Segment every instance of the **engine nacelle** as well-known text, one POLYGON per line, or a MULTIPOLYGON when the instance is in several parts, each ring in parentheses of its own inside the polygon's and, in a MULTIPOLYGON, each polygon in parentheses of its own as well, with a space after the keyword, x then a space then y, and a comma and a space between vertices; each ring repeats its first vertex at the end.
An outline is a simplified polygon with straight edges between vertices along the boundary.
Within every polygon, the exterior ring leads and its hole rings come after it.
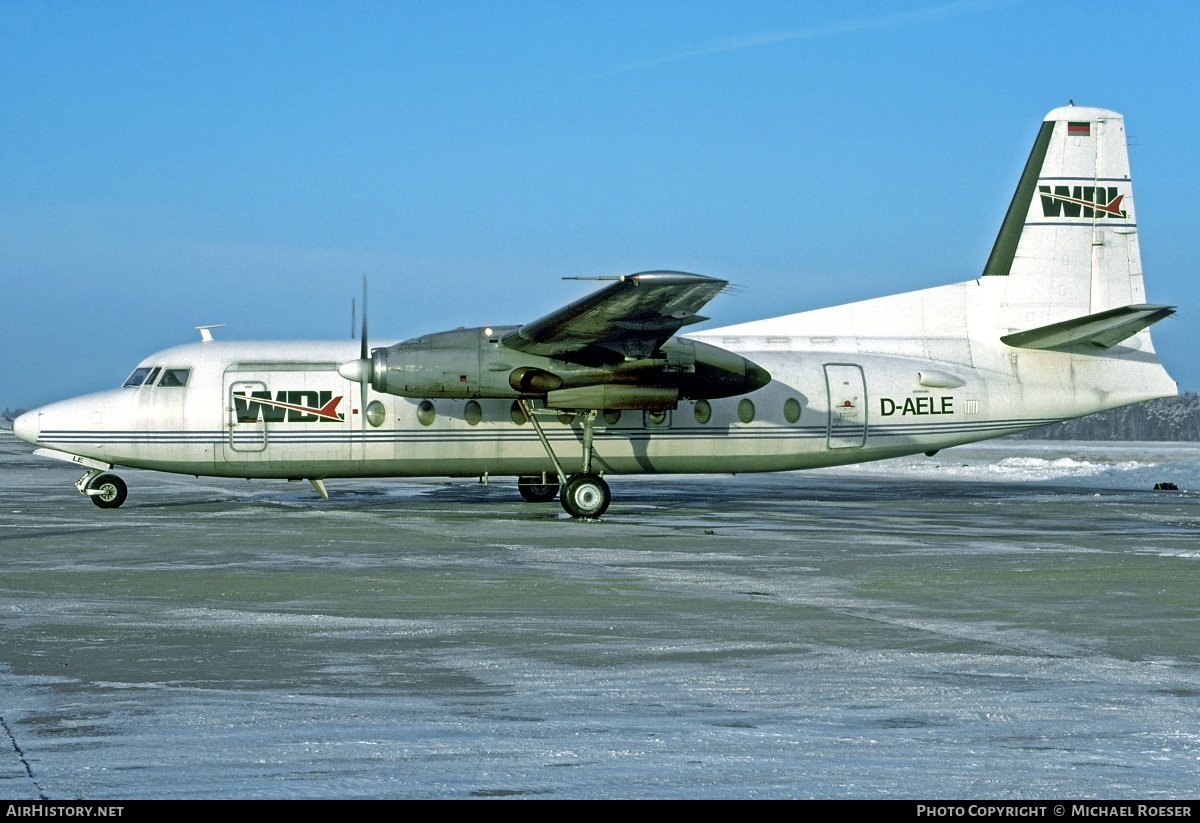
MULTIPOLYGON (((412 398, 446 397, 469 398, 480 396, 480 340, 483 329, 460 329, 415 338, 375 352, 372 385, 377 391, 412 398)), ((510 389, 507 394, 515 395, 510 389)))
MULTIPOLYGON (((677 337, 669 338, 652 357, 630 360, 603 348, 584 349, 554 358, 510 349, 502 344, 503 336, 514 328, 487 328, 458 329, 424 336, 373 351, 370 363, 371 385, 379 392, 413 398, 540 398, 553 408, 658 410, 675 407, 680 399, 710 399, 749 393, 770 383, 770 375, 750 360, 710 344, 677 337)), ((342 371, 350 379, 356 379, 366 361, 354 361, 342 371)))

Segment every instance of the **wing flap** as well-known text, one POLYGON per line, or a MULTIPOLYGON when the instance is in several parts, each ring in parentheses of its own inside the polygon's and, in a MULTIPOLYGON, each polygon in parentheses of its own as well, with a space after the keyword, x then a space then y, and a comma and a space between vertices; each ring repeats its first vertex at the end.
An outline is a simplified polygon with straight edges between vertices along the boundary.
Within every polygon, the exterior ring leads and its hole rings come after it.
POLYGON ((1046 326, 1002 336, 1001 341, 1010 346, 1024 348, 1062 350, 1085 346, 1103 349, 1108 349, 1175 312, 1175 307, 1159 305, 1140 304, 1126 306, 1051 324, 1046 326))

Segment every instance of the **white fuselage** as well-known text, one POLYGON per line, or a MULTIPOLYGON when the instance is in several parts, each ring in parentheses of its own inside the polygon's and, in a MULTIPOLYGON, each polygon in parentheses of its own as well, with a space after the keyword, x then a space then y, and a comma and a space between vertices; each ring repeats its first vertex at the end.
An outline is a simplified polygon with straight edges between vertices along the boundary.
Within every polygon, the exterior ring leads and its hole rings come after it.
MULTIPOLYGON (((683 401, 669 412, 622 411, 597 418, 594 443, 595 469, 609 474, 779 471, 853 463, 941 449, 1177 392, 1155 356, 1146 331, 1111 350, 1093 355, 1010 348, 999 341, 993 317, 974 317, 999 303, 988 291, 1003 288, 1002 278, 983 279, 691 335, 743 355, 769 371, 773 381, 748 395, 703 401, 683 401)), ((196 475, 268 478, 525 475, 552 470, 546 451, 511 399, 413 399, 369 391, 367 400, 383 404, 384 414, 365 423, 359 384, 340 377, 337 366, 356 357, 359 343, 349 341, 199 342, 167 349, 144 360, 142 366, 191 370, 186 387, 143 386, 113 390, 48 405, 18 419, 14 432, 37 445, 104 463, 196 475), (340 397, 330 416, 311 413, 340 397)), ((538 418, 566 472, 578 471, 582 456, 582 415, 548 412, 538 418)))

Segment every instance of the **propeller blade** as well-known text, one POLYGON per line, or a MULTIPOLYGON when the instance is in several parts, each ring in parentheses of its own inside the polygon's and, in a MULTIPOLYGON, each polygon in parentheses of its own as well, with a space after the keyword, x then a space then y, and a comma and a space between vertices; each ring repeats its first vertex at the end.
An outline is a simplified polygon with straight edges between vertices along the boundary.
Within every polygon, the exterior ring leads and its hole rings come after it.
POLYGON ((360 353, 360 359, 365 360, 369 358, 370 354, 368 343, 368 325, 367 296, 367 279, 364 274, 363 281, 363 300, 362 323, 360 353))
POLYGON ((360 414, 362 429, 365 434, 367 423, 368 390, 373 374, 368 337, 367 277, 363 275, 363 301, 362 324, 360 352, 361 373, 360 392, 360 414))
POLYGON ((358 409, 361 419, 364 433, 367 423, 367 409, 369 388, 374 376, 373 362, 368 337, 367 306, 367 283, 364 275, 363 282, 363 304, 362 335, 360 343, 360 355, 359 359, 341 364, 338 368, 338 372, 344 379, 360 383, 360 400, 358 409))

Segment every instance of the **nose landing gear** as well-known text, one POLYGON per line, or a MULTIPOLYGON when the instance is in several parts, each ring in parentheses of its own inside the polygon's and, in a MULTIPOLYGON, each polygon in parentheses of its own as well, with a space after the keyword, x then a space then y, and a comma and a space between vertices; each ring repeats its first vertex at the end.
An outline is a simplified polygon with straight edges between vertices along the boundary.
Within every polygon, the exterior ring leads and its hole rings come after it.
POLYGON ((116 475, 103 473, 99 470, 94 469, 84 474, 76 484, 76 488, 83 494, 89 497, 96 506, 107 509, 120 507, 125 501, 127 497, 127 484, 116 475))

